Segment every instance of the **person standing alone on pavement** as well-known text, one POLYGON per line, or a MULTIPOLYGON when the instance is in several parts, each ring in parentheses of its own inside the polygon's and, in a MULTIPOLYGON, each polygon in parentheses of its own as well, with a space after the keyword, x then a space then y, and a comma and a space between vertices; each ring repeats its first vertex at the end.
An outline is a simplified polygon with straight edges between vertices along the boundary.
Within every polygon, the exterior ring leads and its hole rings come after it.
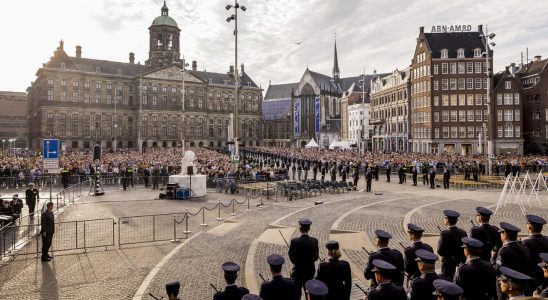
POLYGON ((26 203, 28 207, 30 219, 33 220, 34 218, 34 214, 36 205, 39 200, 39 193, 38 189, 34 188, 34 184, 30 183, 27 190, 25 192, 25 197, 26 203))
POLYGON ((46 206, 46 210, 41 214, 42 221, 40 233, 42 237, 42 256, 41 261, 50 261, 53 257, 48 255, 48 252, 51 245, 54 232, 54 215, 52 211, 53 207, 53 202, 48 202, 46 206))

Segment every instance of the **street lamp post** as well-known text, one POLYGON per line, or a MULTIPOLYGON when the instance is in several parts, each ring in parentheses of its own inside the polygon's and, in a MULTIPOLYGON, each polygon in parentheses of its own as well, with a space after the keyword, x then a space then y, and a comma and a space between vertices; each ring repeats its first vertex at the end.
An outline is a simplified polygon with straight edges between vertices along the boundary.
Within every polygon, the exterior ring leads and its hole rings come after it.
POLYGON ((142 76, 141 74, 139 81, 139 104, 138 123, 138 138, 137 140, 139 152, 142 154, 143 151, 142 146, 141 128, 142 126, 142 105, 143 91, 142 80, 142 76))
POLYGON ((364 68, 364 73, 360 76, 363 78, 358 81, 361 83, 362 95, 362 123, 361 130, 362 132, 360 144, 360 153, 365 153, 366 146, 365 143, 365 115, 366 111, 365 106, 365 70, 364 68))
POLYGON ((486 68, 485 72, 486 74, 486 105, 488 113, 487 120, 487 127, 485 137, 488 141, 487 142, 487 147, 484 147, 484 154, 488 163, 488 174, 492 175, 493 166, 494 148, 494 141, 493 118, 496 114, 492 113, 491 97, 491 93, 490 84, 491 74, 490 53, 489 46, 493 46, 497 45, 493 42, 488 42, 495 38, 495 33, 488 33, 487 26, 486 24, 485 29, 485 33, 480 33, 480 38, 481 38, 485 48, 486 68))
POLYGON ((119 96, 121 98, 122 93, 121 91, 117 89, 114 104, 114 109, 113 128, 113 141, 114 143, 113 148, 114 152, 116 152, 117 146, 117 132, 118 134, 117 127, 117 104, 119 96))
MULTIPOLYGON (((234 5, 226 5, 226 10, 231 10, 229 9, 234 8, 234 12, 231 16, 226 19, 227 23, 234 19, 235 28, 234 32, 235 40, 235 65, 234 69, 235 91, 235 104, 234 108, 233 131, 233 140, 235 147, 235 156, 239 158, 239 143, 238 139, 239 123, 238 113, 239 107, 239 88, 238 65, 238 16, 238 9, 241 9, 242 11, 246 11, 246 7, 242 5, 242 6, 235 0, 234 5)), ((235 163, 235 169, 239 168, 238 167, 238 163, 235 163)))
POLYGON ((182 110, 181 127, 180 134, 182 146, 182 152, 184 156, 185 150, 185 142, 184 135, 185 127, 184 129, 185 119, 185 96, 186 92, 185 85, 185 80, 186 68, 188 65, 185 61, 184 57, 183 59, 182 66, 183 69, 181 70, 182 76, 182 96, 181 100, 182 110))

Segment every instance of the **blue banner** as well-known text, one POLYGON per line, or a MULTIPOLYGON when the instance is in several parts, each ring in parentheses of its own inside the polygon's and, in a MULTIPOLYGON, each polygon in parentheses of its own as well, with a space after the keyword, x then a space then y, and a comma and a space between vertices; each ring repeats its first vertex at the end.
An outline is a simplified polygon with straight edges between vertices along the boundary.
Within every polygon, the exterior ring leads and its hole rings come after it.
POLYGON ((299 98, 295 98, 294 101, 294 134, 295 136, 299 136, 301 131, 300 130, 300 100, 299 98))
POLYGON ((320 104, 320 97, 318 96, 316 96, 315 101, 315 133, 317 137, 320 133, 321 127, 321 120, 320 115, 321 117, 320 104))

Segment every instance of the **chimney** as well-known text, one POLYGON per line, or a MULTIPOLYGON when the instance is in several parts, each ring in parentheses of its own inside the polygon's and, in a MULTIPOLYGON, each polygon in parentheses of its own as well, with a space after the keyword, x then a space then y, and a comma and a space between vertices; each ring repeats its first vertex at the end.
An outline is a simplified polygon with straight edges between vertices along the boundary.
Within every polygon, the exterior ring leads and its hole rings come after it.
POLYGON ((421 26, 420 29, 420 34, 423 34, 424 32, 424 26, 421 26))
POLYGON ((241 67, 241 74, 244 74, 244 65, 242 62, 241 67))
POLYGON ((542 57, 543 56, 538 55, 536 56, 534 56, 534 61, 537 62, 541 61, 542 57))
POLYGON ((198 61, 194 60, 192 62, 192 69, 193 71, 197 71, 197 62, 198 61))
POLYGON ((81 52, 82 47, 78 45, 76 47, 76 58, 81 58, 82 50, 81 52))
POLYGON ((130 52, 129 55, 129 60, 130 64, 134 64, 135 56, 136 55, 132 52, 130 52))
POLYGON ((480 23, 480 25, 478 25, 478 32, 483 33, 483 27, 480 23))
POLYGON ((229 75, 233 75, 234 73, 234 66, 231 65, 229 71, 229 75))

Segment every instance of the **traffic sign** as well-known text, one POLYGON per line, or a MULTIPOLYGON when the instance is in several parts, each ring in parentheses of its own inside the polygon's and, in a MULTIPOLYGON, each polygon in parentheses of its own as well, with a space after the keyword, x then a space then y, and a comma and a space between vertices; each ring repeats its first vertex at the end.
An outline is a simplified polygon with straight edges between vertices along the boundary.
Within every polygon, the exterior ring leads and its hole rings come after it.
POLYGON ((44 159, 43 165, 43 169, 48 171, 49 174, 57 174, 59 171, 59 159, 44 159))
POLYGON ((43 158, 46 159, 59 159, 59 140, 57 139, 44 139, 43 142, 43 158))

